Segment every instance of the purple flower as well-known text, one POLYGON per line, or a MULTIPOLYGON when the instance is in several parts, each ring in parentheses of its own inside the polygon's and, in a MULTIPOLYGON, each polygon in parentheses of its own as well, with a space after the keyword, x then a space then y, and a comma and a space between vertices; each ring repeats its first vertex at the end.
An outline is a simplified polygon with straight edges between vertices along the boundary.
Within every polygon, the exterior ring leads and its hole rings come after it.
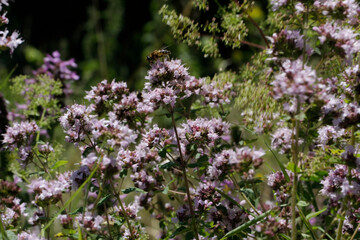
POLYGON ((69 142, 79 143, 84 140, 86 136, 90 134, 93 127, 93 122, 96 116, 91 114, 93 109, 91 107, 87 107, 83 105, 73 104, 67 111, 59 120, 61 125, 64 129, 67 136, 64 138, 69 142))
POLYGON ((42 178, 34 179, 28 186, 28 193, 35 193, 35 201, 38 205, 42 206, 46 206, 59 201, 62 197, 62 193, 69 192, 71 189, 71 181, 70 177, 71 173, 69 171, 68 173, 62 174, 58 176, 58 179, 52 180, 47 181, 42 178))
POLYGON ((336 128, 333 126, 323 126, 318 129, 318 134, 319 134, 318 138, 319 146, 321 146, 324 148, 331 140, 335 141, 339 138, 345 134, 345 130, 336 128))
POLYGON ((103 227, 102 228, 102 224, 104 221, 106 219, 101 216, 97 215, 98 216, 92 216, 94 215, 90 212, 86 212, 83 214, 78 214, 75 218, 76 221, 73 222, 75 226, 74 227, 76 228, 78 224, 87 231, 94 232, 100 231, 103 227))
POLYGON ((230 173, 237 172, 241 174, 243 178, 252 179, 253 169, 259 168, 263 161, 262 157, 266 153, 262 150, 251 149, 247 147, 241 147, 243 148, 238 148, 234 150, 224 150, 220 153, 216 155, 208 169, 208 173, 212 178, 216 178, 223 177, 230 173))
POLYGON ((306 46, 306 52, 309 56, 313 54, 313 50, 308 44, 306 45, 304 43, 304 36, 300 34, 300 30, 293 30, 285 29, 278 33, 274 33, 271 37, 267 37, 271 43, 273 47, 269 49, 268 48, 267 53, 273 56, 270 60, 274 60, 278 59, 278 55, 282 52, 283 52, 284 44, 288 45, 289 48, 292 49, 296 48, 297 50, 301 50, 306 46))
POLYGON ((39 131, 39 127, 37 126, 35 122, 23 122, 19 123, 14 123, 12 127, 8 127, 5 134, 3 134, 4 137, 3 142, 6 146, 8 148, 12 150, 17 147, 23 146, 27 146, 31 145, 32 141, 34 140, 35 134, 39 131))
POLYGON ((19 33, 15 31, 9 36, 8 37, 9 32, 7 29, 3 31, 0 31, 0 45, 1 47, 5 47, 10 49, 10 53, 12 54, 15 48, 19 47, 17 46, 24 42, 19 36, 19 33))
POLYGON ((301 102, 303 102, 309 98, 314 92, 316 85, 317 81, 316 72, 310 67, 304 65, 301 59, 295 61, 291 61, 287 59, 282 63, 282 67, 283 71, 275 76, 275 80, 271 84, 273 87, 272 94, 275 99, 279 99, 283 97, 288 96, 294 98, 299 97, 301 102))
POLYGON ((53 55, 47 54, 44 59, 44 63, 38 70, 34 71, 34 75, 46 74, 47 75, 55 79, 66 80, 78 80, 79 76, 74 72, 69 69, 72 68, 76 68, 77 66, 74 59, 72 59, 65 61, 61 60, 60 56, 61 56, 59 52, 55 51, 51 54, 53 55))
POLYGON ((272 11, 276 11, 281 7, 287 4, 287 0, 271 0, 272 10, 272 11))
POLYGON ((334 170, 330 170, 329 175, 322 180, 321 183, 324 187, 319 192, 325 196, 328 196, 331 200, 336 201, 340 200, 339 199, 344 197, 349 191, 349 183, 347 177, 348 170, 347 166, 343 165, 336 165, 334 170))
POLYGON ((110 83, 106 80, 101 81, 97 86, 93 86, 91 90, 87 91, 87 95, 84 97, 89 101, 93 101, 95 104, 95 111, 99 113, 100 114, 105 111, 107 110, 111 110, 112 108, 111 106, 112 102, 117 102, 127 95, 129 93, 129 89, 127 88, 127 84, 124 82, 115 82, 115 80, 114 80, 110 83))
POLYGON ((198 118, 194 120, 187 120, 187 122, 182 124, 180 128, 178 128, 178 132, 180 140, 185 148, 188 144, 195 143, 197 146, 197 150, 200 152, 205 152, 206 146, 210 147, 214 146, 216 142, 221 140, 223 136, 227 136, 230 132, 229 127, 230 127, 229 123, 225 122, 220 119, 213 118, 213 119, 198 118))
POLYGON ((214 82, 213 82, 209 84, 204 84, 201 88, 199 95, 203 97, 204 97, 204 103, 205 105, 209 105, 211 107, 217 107, 223 104, 227 104, 230 103, 229 95, 231 94, 232 85, 231 83, 227 83, 222 89, 216 87, 214 82))
POLYGON ((279 152, 282 154, 287 153, 291 150, 292 142, 292 136, 293 134, 291 129, 285 128, 280 128, 276 130, 274 134, 272 134, 271 147, 275 149, 279 149, 279 152))
POLYGON ((155 109, 161 106, 162 105, 170 105, 173 109, 175 105, 178 97, 178 92, 173 89, 174 88, 168 87, 164 87, 166 88, 157 88, 143 92, 142 96, 143 96, 145 102, 148 102, 151 107, 155 109))
POLYGON ((164 61, 158 61, 151 65, 151 69, 148 71, 148 75, 144 78, 149 80, 150 86, 144 88, 155 87, 174 87, 183 85, 186 81, 191 79, 187 68, 182 65, 180 60, 172 60, 168 61, 166 60, 164 61))
POLYGON ((313 30, 320 34, 319 39, 322 45, 327 39, 330 42, 335 42, 335 47, 342 50, 342 56, 346 59, 349 64, 352 59, 354 54, 360 52, 360 40, 358 40, 358 34, 354 32, 351 28, 343 27, 339 26, 336 22, 332 23, 328 22, 318 27, 313 27, 313 30))
POLYGON ((358 17, 360 10, 359 4, 354 0, 348 0, 344 1, 340 0, 315 0, 314 5, 317 9, 321 10, 321 13, 326 16, 331 15, 332 15, 336 18, 338 18, 341 20, 345 18, 349 24, 355 24, 359 22, 358 17))

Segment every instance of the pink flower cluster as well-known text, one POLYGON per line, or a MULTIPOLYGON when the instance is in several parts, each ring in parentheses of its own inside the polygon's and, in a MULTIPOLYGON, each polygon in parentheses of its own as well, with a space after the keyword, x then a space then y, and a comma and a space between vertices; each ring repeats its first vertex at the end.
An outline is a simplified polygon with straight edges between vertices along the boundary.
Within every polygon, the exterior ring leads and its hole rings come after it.
POLYGON ((272 94, 275 99, 279 99, 286 96, 291 97, 294 101, 298 97, 301 103, 303 102, 311 97, 314 92, 314 88, 316 87, 317 79, 316 72, 310 67, 305 65, 301 59, 293 61, 286 59, 282 64, 282 71, 275 76, 275 80, 271 84, 273 87, 272 94))
POLYGON ((193 95, 204 96, 204 104, 208 104, 211 106, 215 107, 225 103, 229 103, 229 93, 232 86, 231 83, 227 84, 221 89, 215 87, 214 83, 206 84, 204 79, 198 79, 188 74, 188 69, 184 67, 180 60, 172 60, 158 61, 151 65, 151 69, 148 71, 148 75, 145 78, 150 81, 145 84, 143 93, 144 101, 151 104, 155 110, 162 105, 174 107, 178 99, 182 99, 187 98, 193 95))
POLYGON ((313 27, 313 30, 319 34, 319 41, 323 44, 327 41, 335 43, 334 47, 338 48, 341 52, 341 56, 346 59, 348 63, 352 60, 354 54, 360 52, 360 41, 358 38, 358 34, 354 32, 354 30, 348 27, 341 26, 334 22, 328 22, 318 27, 313 27))
POLYGON ((58 175, 56 180, 52 180, 48 181, 41 178, 33 180, 28 186, 28 191, 35 194, 35 201, 37 205, 41 206, 45 206, 56 203, 62 199, 62 194, 70 191, 72 187, 71 182, 71 178, 72 172, 65 172, 65 173, 58 175))
POLYGON ((355 24, 359 23, 358 15, 360 12, 360 7, 358 3, 354 0, 348 0, 344 1, 340 0, 316 0, 314 3, 314 7, 321 11, 322 14, 326 16, 331 15, 335 18, 338 19, 343 20, 341 19, 346 19, 349 24, 355 24))
POLYGON ((261 149, 258 150, 247 147, 243 147, 241 148, 237 148, 234 150, 224 150, 218 154, 212 159, 211 164, 208 169, 208 173, 211 178, 216 179, 223 178, 227 175, 231 173, 240 173, 245 180, 252 179, 256 169, 264 162, 262 158, 266 153, 261 149))

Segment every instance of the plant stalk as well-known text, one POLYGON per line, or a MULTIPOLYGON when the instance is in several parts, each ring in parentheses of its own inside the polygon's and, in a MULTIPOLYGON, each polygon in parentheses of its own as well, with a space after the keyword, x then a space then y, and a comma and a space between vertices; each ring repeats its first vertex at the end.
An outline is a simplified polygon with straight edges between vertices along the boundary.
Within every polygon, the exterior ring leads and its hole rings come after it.
POLYGON ((115 188, 111 180, 110 179, 110 183, 113 190, 115 194, 115 196, 118 201, 124 216, 124 217, 129 229, 131 237, 132 240, 135 240, 135 238, 133 234, 132 227, 129 220, 128 216, 123 205, 118 193, 115 190, 115 188))
MULTIPOLYGON (((294 174, 292 190, 291 205, 291 219, 292 223, 291 238, 292 240, 296 240, 297 238, 296 217, 296 211, 297 197, 296 199, 297 193, 297 171, 298 161, 299 145, 298 147, 299 141, 299 120, 295 119, 294 125, 295 131, 295 137, 292 148, 292 159, 294 166, 294 174)), ((300 100, 298 96, 297 98, 297 108, 296 114, 297 116, 300 112, 300 100)))
POLYGON ((184 159, 183 156, 180 143, 180 139, 179 139, 173 112, 171 109, 171 116, 175 134, 179 151, 181 163, 183 177, 184 179, 186 190, 186 191, 188 202, 189 207, 192 218, 192 226, 195 236, 196 240, 199 240, 198 233, 197 229, 196 224, 195 214, 193 209, 191 197, 189 189, 189 185, 186 170, 186 164, 184 159))
MULTIPOLYGON (((341 218, 339 223, 337 231, 337 235, 336 240, 341 240, 342 236, 342 231, 344 223, 345 217, 341 218)), ((351 134, 350 145, 355 147, 355 139, 356 125, 353 125, 351 129, 351 134)), ((344 216, 346 213, 347 203, 348 199, 349 198, 345 197, 343 204, 342 210, 344 211, 344 216)), ((351 170, 349 166, 348 167, 348 178, 351 178, 351 170)))

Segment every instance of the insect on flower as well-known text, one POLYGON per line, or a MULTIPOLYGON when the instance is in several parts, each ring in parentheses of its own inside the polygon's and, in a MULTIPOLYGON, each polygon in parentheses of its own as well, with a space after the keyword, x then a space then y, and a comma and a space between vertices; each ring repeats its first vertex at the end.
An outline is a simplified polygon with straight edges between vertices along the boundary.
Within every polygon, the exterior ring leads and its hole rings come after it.
POLYGON ((168 50, 164 49, 159 49, 161 50, 155 50, 152 52, 147 56, 147 60, 148 60, 150 64, 155 62, 156 61, 161 58, 165 58, 170 56, 169 55, 172 53, 168 50))

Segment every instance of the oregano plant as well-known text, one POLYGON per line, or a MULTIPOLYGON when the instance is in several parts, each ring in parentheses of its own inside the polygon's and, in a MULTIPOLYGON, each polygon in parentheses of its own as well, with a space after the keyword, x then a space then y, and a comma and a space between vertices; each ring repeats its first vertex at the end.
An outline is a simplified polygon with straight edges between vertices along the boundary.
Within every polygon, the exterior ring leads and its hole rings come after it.
MULTIPOLYGON (((206 57, 220 58, 224 49, 236 50, 246 45, 254 50, 251 60, 237 69, 225 69, 211 76, 195 76, 191 74, 191 65, 175 56, 153 54, 146 74, 143 88, 133 92, 125 81, 103 80, 91 87, 82 100, 69 104, 67 100, 71 93, 71 80, 79 80, 74 59, 62 60, 60 53, 56 51, 44 58, 44 64, 31 75, 15 76, 11 81, 15 101, 7 105, 0 95, 0 110, 8 115, 1 123, 1 160, 6 159, 6 177, 0 178, 0 239, 155 239, 337 239, 359 239, 360 217, 359 97, 360 75, 359 3, 355 0, 269 1, 267 20, 256 22, 252 17, 252 10, 257 4, 251 1, 219 1, 193 0, 193 11, 201 12, 197 15, 179 13, 168 4, 163 6, 159 12, 175 38, 181 42, 199 48, 206 57), (78 151, 74 162, 64 158, 70 145, 78 151), (260 40, 252 43, 247 37, 250 31, 256 31, 260 40), (61 143, 54 137, 60 128, 64 135, 61 143), (204 21, 201 16, 209 17, 209 10, 214 14, 204 21)), ((11 39, 16 43, 6 45, 12 51, 22 40, 11 39)), ((1 5, 7 5, 7 1, 0 1, 1 5)))

